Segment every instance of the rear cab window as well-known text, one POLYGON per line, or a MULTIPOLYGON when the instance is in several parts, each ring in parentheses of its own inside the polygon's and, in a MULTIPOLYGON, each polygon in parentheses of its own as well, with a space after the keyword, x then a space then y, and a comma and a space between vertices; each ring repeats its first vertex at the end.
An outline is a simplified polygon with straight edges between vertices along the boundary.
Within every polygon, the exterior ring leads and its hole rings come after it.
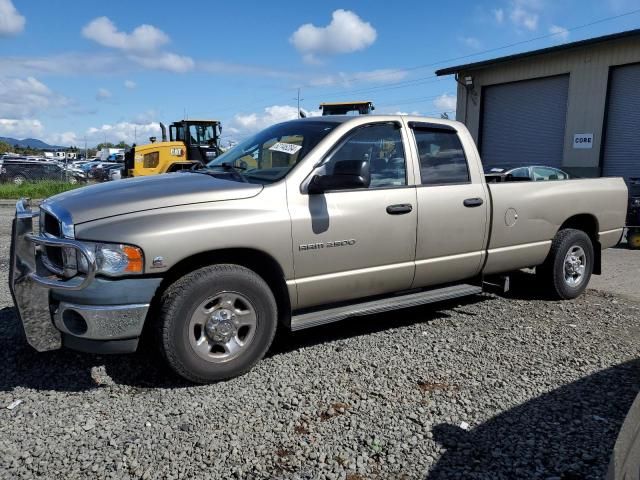
POLYGON ((420 172, 420 181, 423 186, 433 186, 471 183, 468 164, 462 144, 456 131, 452 128, 445 125, 427 124, 416 122, 410 122, 409 126, 413 132, 417 149, 420 172))

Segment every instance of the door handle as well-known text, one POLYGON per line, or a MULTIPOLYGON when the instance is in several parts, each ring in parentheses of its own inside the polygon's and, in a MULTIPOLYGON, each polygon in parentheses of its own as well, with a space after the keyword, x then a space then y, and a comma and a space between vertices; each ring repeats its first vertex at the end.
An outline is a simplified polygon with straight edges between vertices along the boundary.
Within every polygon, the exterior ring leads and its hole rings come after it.
POLYGON ((412 205, 410 204, 398 204, 394 205, 390 205, 386 207, 386 212, 391 215, 399 215, 409 213, 412 211, 412 205))
POLYGON ((463 202, 464 206, 467 207, 471 208, 481 206, 484 202, 482 198, 479 198, 475 197, 477 198, 473 198, 465 199, 463 202))

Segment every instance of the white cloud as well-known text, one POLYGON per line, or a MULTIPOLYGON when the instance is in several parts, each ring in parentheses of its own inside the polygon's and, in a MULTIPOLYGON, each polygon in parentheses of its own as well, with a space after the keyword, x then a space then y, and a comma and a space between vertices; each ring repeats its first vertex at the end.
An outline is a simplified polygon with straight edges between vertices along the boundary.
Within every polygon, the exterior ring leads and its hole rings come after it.
POLYGON ((569 37, 570 32, 565 28, 557 25, 552 25, 549 29, 549 33, 554 35, 555 37, 556 38, 562 41, 567 41, 569 37))
POLYGON ((98 127, 92 127, 87 130, 85 134, 89 145, 91 145, 102 142, 106 139, 107 142, 117 143, 121 141, 131 144, 135 139, 139 143, 148 143, 148 137, 153 136, 160 137, 160 131, 159 124, 155 122, 145 124, 141 124, 129 122, 121 122, 113 124, 104 124, 98 127))
POLYGON ((308 81, 308 85, 313 87, 330 86, 339 85, 345 87, 349 87, 354 83, 377 83, 382 84, 396 82, 402 80, 408 75, 408 71, 392 69, 380 69, 375 70, 351 73, 340 72, 336 74, 329 74, 318 76, 314 76, 308 81))
POLYGON ((504 21, 504 10, 501 8, 497 8, 499 9, 494 9, 492 12, 497 23, 502 24, 504 21))
POLYGON ((482 47, 480 40, 474 37, 461 37, 460 40, 462 43, 472 49, 476 50, 480 50, 482 47))
POLYGON ((99 53, 89 55, 71 52, 63 54, 52 55, 47 57, 0 57, 0 71, 3 75, 18 76, 45 75, 76 76, 78 72, 100 74, 111 74, 121 71, 129 71, 133 66, 119 55, 99 53))
MULTIPOLYGON (((262 112, 258 113, 240 114, 236 114, 231 121, 228 128, 225 129, 233 135, 251 134, 269 126, 274 124, 293 119, 298 118, 298 112, 297 107, 288 105, 274 105, 265 108, 262 112)), ((311 112, 309 112, 313 116, 311 112)))
POLYGON ((99 88, 96 94, 96 99, 99 101, 110 99, 112 96, 112 94, 108 89, 104 88, 99 88))
POLYGON ((33 119, 18 119, 0 118, 0 136, 6 136, 21 139, 40 136, 43 131, 43 125, 39 120, 33 119))
POLYGON ((302 25, 290 36, 290 41, 303 56, 304 60, 309 63, 319 62, 317 56, 349 53, 365 49, 375 42, 377 35, 375 28, 369 23, 362 20, 358 15, 351 11, 342 9, 333 11, 331 22, 327 26, 318 27, 310 23, 302 25))
POLYGON ((56 133, 44 136, 44 141, 50 145, 63 146, 84 146, 84 138, 78 138, 75 132, 71 131, 66 131, 68 132, 56 133))
POLYGON ((100 17, 93 20, 82 29, 82 33, 85 37, 94 41, 101 45, 118 50, 124 53, 127 59, 146 69, 163 70, 178 73, 183 73, 194 68, 195 63, 193 59, 187 56, 182 56, 175 53, 158 51, 160 47, 170 41, 169 37, 161 30, 151 25, 144 24, 137 27, 130 33, 119 31, 114 23, 108 17, 100 17))
POLYGON ((434 107, 440 112, 453 112, 456 110, 456 106, 457 100, 456 96, 447 94, 446 93, 437 97, 433 102, 434 107))
POLYGON ((0 77, 0 111, 5 118, 23 119, 32 117, 36 114, 43 110, 66 106, 69 102, 67 98, 50 90, 45 84, 33 77, 24 78, 0 77))
POLYGON ((125 80, 124 83, 125 88, 130 89, 135 89, 137 86, 136 82, 135 82, 131 80, 125 80))
POLYGON ((190 57, 177 55, 177 54, 166 52, 147 56, 131 56, 130 58, 143 67, 151 69, 164 70, 179 73, 183 73, 193 69, 195 62, 190 57))
POLYGON ((113 22, 108 18, 103 16, 93 20, 82 29, 83 36, 94 41, 104 46, 129 51, 140 51, 147 52, 156 50, 159 47, 169 42, 169 37, 162 31, 151 25, 144 24, 137 27, 130 34, 119 31, 113 22))
POLYGON ((196 62, 196 68, 205 72, 216 74, 233 75, 249 75, 267 77, 296 79, 300 78, 300 74, 263 66, 239 64, 213 60, 201 60, 196 62))
POLYGON ((520 28, 524 28, 531 31, 535 31, 538 27, 539 15, 537 12, 541 9, 542 5, 541 0, 513 0, 511 6, 509 17, 514 25, 520 28))
POLYGON ((154 109, 150 109, 140 113, 136 114, 130 122, 136 125, 158 124, 159 113, 154 109))
POLYGON ((26 22, 25 17, 20 14, 16 9, 11 0, 0 0, 0 37, 5 36, 13 36, 22 32, 26 22))

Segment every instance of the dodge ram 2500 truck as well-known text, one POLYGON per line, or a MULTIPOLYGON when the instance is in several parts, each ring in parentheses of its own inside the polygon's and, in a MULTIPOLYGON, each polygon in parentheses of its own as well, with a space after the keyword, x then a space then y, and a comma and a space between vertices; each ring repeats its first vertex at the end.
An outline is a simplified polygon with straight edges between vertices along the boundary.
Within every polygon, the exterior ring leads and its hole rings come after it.
POLYGON ((38 351, 67 347, 89 352, 120 353, 135 351, 142 334, 153 338, 169 365, 181 376, 198 383, 238 376, 252 367, 268 350, 278 325, 297 330, 357 316, 481 293, 484 276, 534 267, 557 297, 571 300, 585 289, 592 273, 600 273, 600 250, 617 244, 623 233, 628 193, 623 179, 613 178, 486 184, 478 151, 467 129, 458 122, 407 116, 329 116, 290 121, 269 127, 232 148, 200 170, 125 180, 87 187, 50 197, 34 212, 26 199, 18 202, 13 228, 10 281, 13 297, 29 343, 38 351), (38 229, 35 233, 33 219, 39 216, 38 229))

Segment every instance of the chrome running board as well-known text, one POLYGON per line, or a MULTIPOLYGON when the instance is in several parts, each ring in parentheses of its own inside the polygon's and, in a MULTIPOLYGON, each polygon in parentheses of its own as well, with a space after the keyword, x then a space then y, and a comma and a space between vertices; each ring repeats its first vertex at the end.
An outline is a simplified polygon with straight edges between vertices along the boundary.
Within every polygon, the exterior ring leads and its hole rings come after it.
POLYGON ((483 289, 478 286, 465 284, 451 286, 397 296, 387 297, 376 300, 352 304, 304 313, 294 314, 291 320, 291 330, 296 331, 342 320, 350 317, 361 316, 385 312, 393 310, 423 305, 481 293, 483 289))

